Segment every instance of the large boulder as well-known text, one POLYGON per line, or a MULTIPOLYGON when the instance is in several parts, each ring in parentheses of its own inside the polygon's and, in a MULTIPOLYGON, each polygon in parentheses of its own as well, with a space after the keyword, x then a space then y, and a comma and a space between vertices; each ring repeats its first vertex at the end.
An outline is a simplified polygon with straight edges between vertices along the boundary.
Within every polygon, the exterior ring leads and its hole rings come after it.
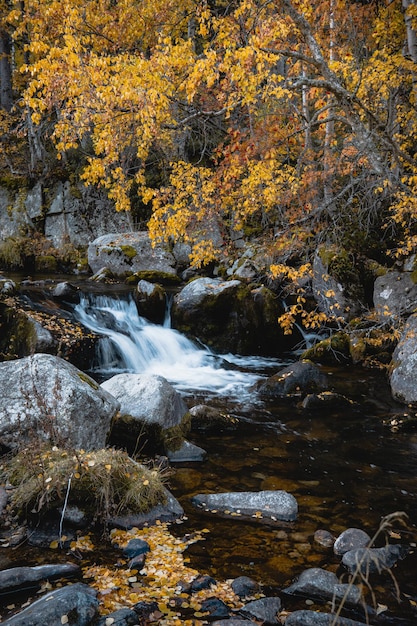
POLYGON ((416 277, 414 272, 406 272, 390 271, 383 275, 376 278, 374 285, 373 301, 375 310, 380 318, 388 320, 393 317, 410 314, 417 307, 417 284, 415 280, 416 277))
POLYGON ((0 387, 2 391, 0 398, 0 443, 9 448, 13 449, 29 440, 33 435, 58 443, 62 441, 75 448, 88 450, 101 448, 105 446, 111 422, 119 407, 117 400, 99 386, 95 381, 71 364, 61 358, 46 354, 37 354, 20 359, 0 363, 0 387))
MULTIPOLYGON (((274 355, 289 348, 289 340, 278 325, 277 319, 282 312, 280 303, 274 293, 264 286, 252 288, 239 280, 223 280, 219 278, 200 277, 190 282, 175 296, 172 309, 172 321, 173 327, 187 334, 192 335, 221 353, 231 352, 243 354, 259 354, 274 355)), ((291 338, 292 344, 299 339, 291 338)))
POLYGON ((164 377, 157 375, 145 375, 129 373, 117 375, 102 383, 101 387, 117 399, 120 403, 120 414, 113 422, 111 440, 131 448, 130 444, 136 445, 140 438, 147 439, 152 439, 152 444, 162 444, 165 450, 174 450, 180 447, 189 428, 188 408, 181 396, 164 377))
POLYGON ((412 404, 417 403, 417 388, 415 383, 417 371, 417 313, 409 317, 399 342, 393 354, 390 371, 390 382, 392 395, 395 399, 408 404, 412 404))
POLYGON ((94 274, 104 267, 108 268, 114 276, 124 276, 138 273, 140 278, 177 279, 174 256, 162 245, 152 246, 148 232, 135 232, 106 234, 94 240, 88 247, 88 263, 94 274))

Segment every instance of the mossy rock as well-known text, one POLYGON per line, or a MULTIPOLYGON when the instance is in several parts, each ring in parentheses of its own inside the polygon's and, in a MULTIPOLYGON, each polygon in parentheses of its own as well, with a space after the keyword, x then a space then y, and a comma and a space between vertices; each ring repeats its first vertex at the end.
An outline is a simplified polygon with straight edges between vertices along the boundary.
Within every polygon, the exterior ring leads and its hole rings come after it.
POLYGON ((153 283, 159 283, 163 285, 177 285, 181 282, 179 277, 168 273, 160 272, 156 270, 144 270, 142 271, 136 272, 127 277, 125 282, 130 285, 136 285, 140 280, 144 280, 153 283))
POLYGON ((324 364, 332 364, 351 363, 352 360, 350 348, 350 341, 348 333, 339 332, 319 342, 307 350, 302 354, 301 359, 305 359, 324 364))
POLYGON ((40 272, 56 272, 58 268, 58 263, 56 257, 49 255, 43 255, 35 257, 35 271, 40 272))
POLYGON ((134 247, 133 247, 129 245, 120 245, 120 249, 126 257, 130 260, 137 256, 137 252, 134 247))

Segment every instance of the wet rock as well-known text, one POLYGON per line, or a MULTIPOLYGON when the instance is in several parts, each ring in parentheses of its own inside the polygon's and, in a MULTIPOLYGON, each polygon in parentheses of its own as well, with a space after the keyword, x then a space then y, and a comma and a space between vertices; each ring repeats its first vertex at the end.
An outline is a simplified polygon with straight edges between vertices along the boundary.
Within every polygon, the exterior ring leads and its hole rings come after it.
POLYGON ((361 302, 365 302, 365 297, 361 273, 361 268, 357 266, 349 251, 339 247, 326 245, 319 248, 316 252, 313 262, 313 269, 312 290, 320 311, 331 317, 341 317, 346 321, 360 314, 362 307, 361 302))
POLYGON ((12 280, 1 277, 0 278, 0 294, 3 295, 7 296, 14 295, 17 291, 17 287, 16 283, 12 280))
POLYGON ((208 589, 212 586, 216 585, 216 581, 212 576, 200 574, 191 582, 190 587, 190 591, 193 593, 200 591, 204 589, 208 589))
POLYGON ((79 303, 79 289, 70 282, 59 282, 52 291, 51 294, 54 298, 60 301, 75 303, 79 303))
POLYGON ((134 293, 134 297, 139 315, 156 324, 160 324, 165 320, 167 305, 167 299, 165 290, 161 285, 152 283, 144 280, 140 280, 137 285, 134 293))
POLYGON ((89 280, 93 282, 100 283, 105 283, 111 281, 114 277, 114 276, 111 270, 107 267, 102 267, 91 276, 89 280))
POLYGON ((371 542, 371 537, 363 530, 356 528, 349 528, 341 533, 334 542, 334 553, 337 555, 342 555, 349 551, 354 549, 367 547, 371 542))
POLYGON ((240 576, 232 581, 231 586, 235 594, 241 598, 249 597, 259 592, 260 590, 260 586, 257 582, 250 578, 246 576, 240 576))
POLYGON ((203 404, 199 404, 190 408, 189 413, 192 419, 192 426, 197 428, 200 430, 209 430, 232 426, 236 424, 237 420, 230 415, 221 411, 220 409, 203 404))
POLYGON ((108 519, 107 523, 109 527, 124 529, 129 529, 135 527, 142 528, 145 526, 154 524, 158 521, 165 522, 171 522, 180 519, 184 516, 184 511, 180 504, 168 490, 165 490, 166 498, 166 502, 163 504, 159 504, 146 513, 135 514, 131 514, 123 516, 114 516, 108 519))
POLYGON ((78 626, 90 626, 94 619, 98 614, 98 609, 97 592, 87 585, 80 583, 66 586, 50 592, 36 601, 19 613, 2 622, 4 626, 55 626, 61 626, 64 622, 62 620, 63 616, 71 615, 71 624, 78 626))
MULTIPOLYGON (((228 352, 243 354, 275 354, 289 346, 289 340, 283 333, 276 321, 281 312, 281 306, 275 295, 265 287, 252 289, 239 280, 223 280, 219 278, 200 277, 189 283, 175 296, 172 309, 172 325, 182 332, 198 337, 204 343, 223 353, 228 352)), ((294 339, 290 339, 293 346, 294 339)))
POLYGON ((216 620, 226 618, 230 615, 230 610, 228 606, 221 600, 217 598, 213 597, 214 598, 209 598, 201 602, 201 612, 208 612, 209 615, 207 617, 208 620, 216 620))
POLYGON ((359 622, 348 618, 338 617, 334 614, 322 613, 318 613, 314 611, 304 610, 300 610, 292 613, 288 616, 285 622, 285 626, 366 626, 363 622, 359 622))
POLYGON ((26 566, 16 567, 0 571, 0 593, 10 592, 14 592, 20 589, 39 586, 42 581, 55 580, 62 578, 67 578, 77 576, 82 572, 77 564, 67 563, 65 564, 55 564, 41 565, 32 567, 26 566))
POLYGON ((123 555, 128 558, 133 558, 140 555, 150 552, 150 548, 149 544, 145 541, 140 539, 131 539, 123 550, 123 555))
POLYGON ((96 626, 138 626, 138 616, 134 610, 126 608, 123 608, 111 613, 110 613, 103 617, 97 622, 96 626))
POLYGON ((212 626, 259 626, 259 622, 255 622, 255 621, 236 618, 230 618, 232 619, 227 619, 217 620, 213 622, 212 621, 212 626))
POLYGON ((281 521, 293 521, 297 518, 298 507, 296 499, 290 494, 284 491, 276 491, 244 492, 232 492, 209 494, 199 494, 192 498, 193 505, 206 512, 215 513, 228 517, 232 517, 236 519, 249 519, 253 521, 266 522, 271 523, 281 521))
POLYGON ((397 544, 398 545, 389 545, 379 548, 361 548, 347 552, 343 556, 342 562, 351 574, 358 572, 365 576, 369 574, 379 574, 384 570, 389 569, 400 560, 405 558, 410 550, 409 546, 397 544))
POLYGON ((328 386, 327 378, 318 366, 307 360, 301 360, 284 368, 274 375, 265 380, 261 380, 256 384, 255 388, 262 397, 283 397, 291 395, 302 395, 323 390, 328 386))
POLYGON ((413 404, 417 403, 417 388, 415 384, 415 375, 417 364, 417 314, 409 316, 399 342, 393 354, 390 371, 390 382, 392 395, 395 399, 408 404, 413 404))
POLYGON ((330 410, 336 408, 350 407, 353 406, 353 402, 341 394, 329 391, 325 391, 317 394, 309 394, 303 399, 301 407, 310 410, 330 410))
POLYGON ((339 365, 342 363, 350 364, 352 360, 351 351, 350 339, 347 333, 342 332, 338 332, 322 340, 315 344, 310 348, 303 352, 302 357, 303 359, 307 359, 317 363, 329 365, 339 365))
POLYGON ((315 542, 322 546, 326 548, 330 548, 334 546, 335 538, 329 531, 320 529, 314 533, 314 538, 315 542))
POLYGON ((361 600, 361 592, 359 587, 345 583, 340 583, 338 577, 333 573, 320 568, 311 568, 302 572, 297 581, 289 587, 284 589, 285 593, 299 595, 327 600, 335 600, 339 601, 343 600, 347 605, 357 605, 361 600))
POLYGON ((155 601, 149 602, 141 601, 134 605, 133 609, 139 619, 139 624, 145 624, 149 621, 150 622, 154 622, 157 615, 161 616, 159 610, 158 605, 155 601))
POLYGON ((140 232, 112 233, 99 237, 88 245, 88 262, 93 274, 105 266, 109 268, 114 276, 123 276, 140 272, 151 272, 156 275, 177 276, 175 268, 175 258, 164 246, 158 245, 153 248, 147 231, 140 232))
POLYGON ((0 363, 0 387, 2 391, 0 398, 0 443, 12 449, 18 444, 22 445, 35 434, 41 438, 53 441, 65 440, 68 445, 78 449, 91 450, 105 447, 111 422, 119 407, 117 400, 98 385, 95 381, 71 364, 61 358, 45 354, 37 354, 21 359, 0 363))
POLYGON ((244 607, 239 610, 240 613, 244 615, 260 621, 266 626, 271 625, 279 624, 281 623, 278 618, 278 614, 281 610, 281 601, 279 597, 267 597, 247 603, 244 607))
POLYGON ((207 459, 207 452, 200 447, 186 440, 185 439, 181 447, 177 450, 173 451, 167 450, 166 453, 168 458, 171 463, 194 462, 201 462, 207 459))

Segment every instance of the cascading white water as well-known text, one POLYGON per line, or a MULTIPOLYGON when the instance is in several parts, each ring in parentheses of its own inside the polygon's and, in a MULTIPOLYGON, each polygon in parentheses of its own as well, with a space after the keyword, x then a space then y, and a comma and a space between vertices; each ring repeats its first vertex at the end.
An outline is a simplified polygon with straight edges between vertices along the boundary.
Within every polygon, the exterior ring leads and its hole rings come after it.
POLYGON ((82 324, 94 332, 103 336, 99 343, 97 358, 93 370, 105 378, 123 372, 131 372, 145 374, 158 374, 164 377, 180 391, 188 393, 199 391, 237 397, 249 389, 261 376, 258 371, 272 366, 275 371, 283 362, 259 357, 245 357, 232 355, 216 356, 209 349, 198 346, 176 330, 170 328, 167 320, 163 326, 154 324, 139 316, 133 298, 122 299, 104 295, 87 294, 82 296, 80 303, 75 308, 75 315, 82 324))

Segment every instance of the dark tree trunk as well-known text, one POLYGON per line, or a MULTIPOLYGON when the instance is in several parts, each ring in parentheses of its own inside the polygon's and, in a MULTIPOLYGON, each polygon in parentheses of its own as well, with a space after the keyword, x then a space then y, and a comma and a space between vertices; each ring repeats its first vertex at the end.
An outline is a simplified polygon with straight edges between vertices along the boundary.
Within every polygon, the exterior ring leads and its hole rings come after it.
POLYGON ((0 30, 0 107, 9 112, 13 105, 12 80, 11 53, 11 38, 7 32, 0 30))

